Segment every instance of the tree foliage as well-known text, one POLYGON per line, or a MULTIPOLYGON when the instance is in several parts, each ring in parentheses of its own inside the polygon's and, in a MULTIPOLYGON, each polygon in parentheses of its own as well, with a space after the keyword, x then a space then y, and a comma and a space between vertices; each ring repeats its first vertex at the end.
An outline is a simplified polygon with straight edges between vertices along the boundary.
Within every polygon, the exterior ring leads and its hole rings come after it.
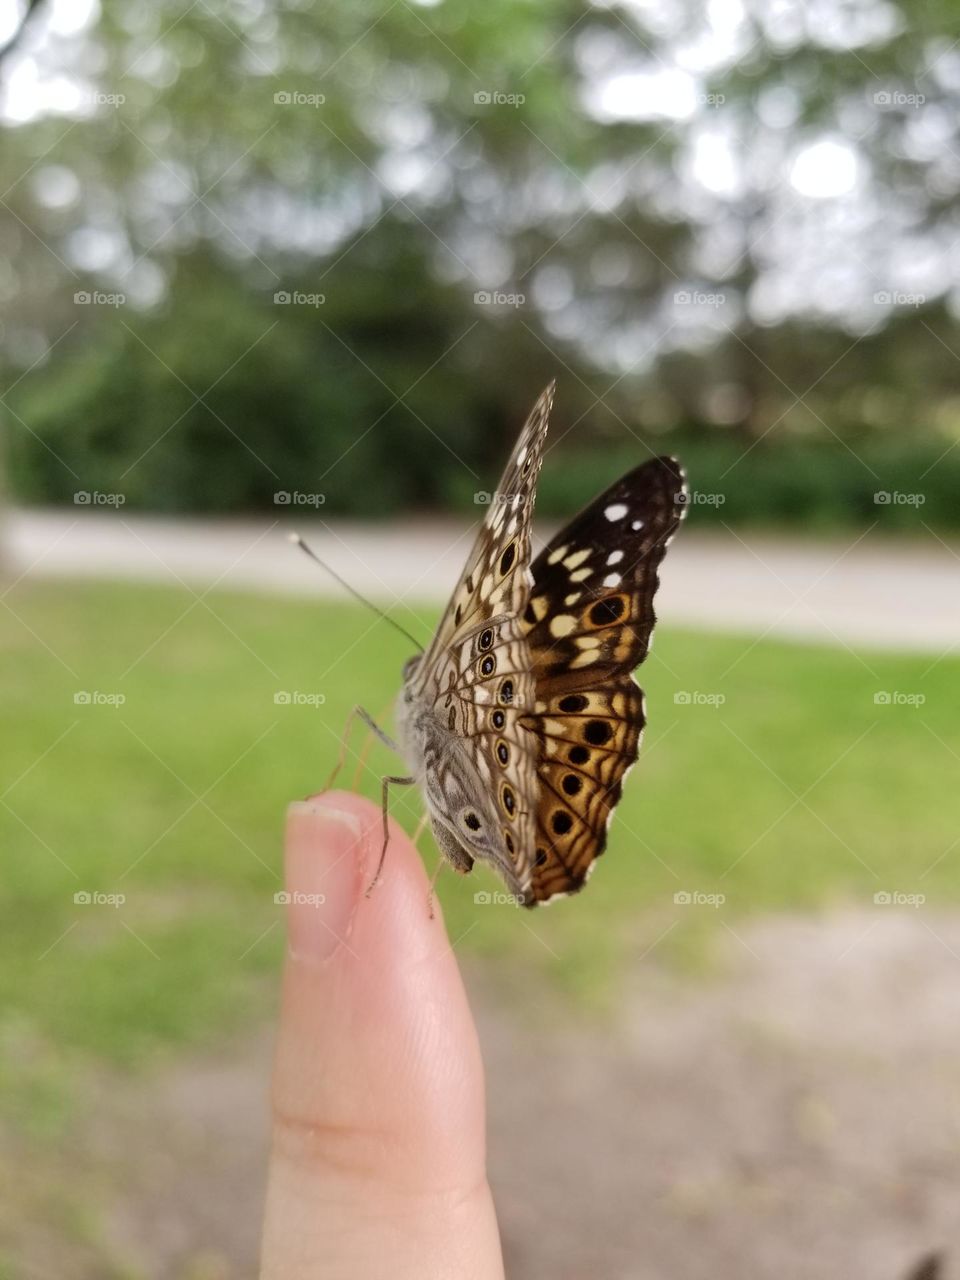
POLYGON ((521 0, 381 5, 105 0, 92 24, 65 33, 40 6, 3 68, 4 146, 0 155, 4 404, 12 484, 25 500, 64 501, 78 490, 123 491, 129 504, 155 509, 237 511, 270 505, 277 490, 322 491, 331 510, 377 513, 444 504, 488 486, 529 403, 549 376, 559 376, 554 492, 575 497, 583 460, 677 448, 727 491, 759 465, 780 505, 731 493, 729 509, 786 517, 818 503, 835 518, 861 519, 861 497, 844 506, 830 475, 856 475, 858 495, 893 486, 928 458, 922 484, 931 497, 955 490, 958 420, 956 339, 960 65, 950 8, 871 0, 834 5, 550 4, 521 0), (804 475, 812 487, 799 505, 788 494, 804 475))

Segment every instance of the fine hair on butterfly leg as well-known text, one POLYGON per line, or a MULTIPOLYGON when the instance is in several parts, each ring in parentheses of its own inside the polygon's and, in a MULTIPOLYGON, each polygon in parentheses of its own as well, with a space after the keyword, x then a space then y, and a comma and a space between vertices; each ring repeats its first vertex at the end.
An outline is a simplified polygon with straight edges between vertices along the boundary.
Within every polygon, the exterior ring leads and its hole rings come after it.
POLYGON ((331 789, 346 761, 351 727, 356 718, 360 718, 375 735, 389 749, 399 754, 401 748, 377 724, 367 711, 362 707, 356 704, 351 710, 348 715, 341 740, 338 758, 320 794, 331 789))
MULTIPOLYGON (((438 859, 431 878, 427 901, 429 917, 432 921, 435 915, 433 903, 436 895, 436 886, 439 875, 445 864, 445 859, 442 855, 438 859)), ((425 813, 424 817, 417 830, 417 835, 414 836, 414 845, 417 841, 417 836, 423 828, 429 818, 429 813, 425 813)))
MULTIPOLYGON (((351 790, 357 790, 367 764, 370 752, 376 739, 390 746, 390 750, 397 750, 396 744, 386 742, 387 736, 381 730, 379 735, 369 731, 365 735, 363 743, 357 756, 357 761, 351 783, 351 790)), ((390 702, 381 708, 377 718, 378 722, 386 717, 391 708, 390 702)))
POLYGON ((382 791, 383 842, 376 872, 365 892, 365 896, 369 897, 380 880, 389 841, 389 786, 408 786, 417 784, 417 779, 412 776, 388 776, 381 779, 382 791))

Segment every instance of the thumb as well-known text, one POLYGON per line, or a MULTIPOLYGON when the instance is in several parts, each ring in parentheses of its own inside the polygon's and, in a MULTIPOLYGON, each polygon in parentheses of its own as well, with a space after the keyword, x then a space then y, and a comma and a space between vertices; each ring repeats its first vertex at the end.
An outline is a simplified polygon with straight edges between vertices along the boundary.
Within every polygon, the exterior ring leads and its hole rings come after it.
POLYGON ((287 827, 288 948, 273 1089, 274 1118, 263 1247, 264 1280, 328 1277, 465 1277, 503 1277, 499 1241, 485 1170, 483 1074, 477 1038, 455 959, 439 915, 429 917, 427 878, 416 850, 402 832, 392 828, 383 877, 369 899, 363 894, 379 858, 382 836, 381 812, 368 801, 345 793, 332 793, 289 807, 287 827))

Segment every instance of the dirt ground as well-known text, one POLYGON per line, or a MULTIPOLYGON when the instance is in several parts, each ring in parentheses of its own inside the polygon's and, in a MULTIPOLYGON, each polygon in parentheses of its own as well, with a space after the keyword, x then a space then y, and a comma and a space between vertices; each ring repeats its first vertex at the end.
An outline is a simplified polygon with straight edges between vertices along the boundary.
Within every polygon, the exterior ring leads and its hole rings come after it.
MULTIPOLYGON (((890 915, 846 913, 818 918, 770 918, 720 932, 716 965, 710 977, 681 976, 649 954, 630 971, 615 1016, 601 1022, 530 987, 474 967, 467 976, 488 1064, 491 1173, 511 1280, 903 1280, 932 1249, 944 1252, 944 1277, 960 1277, 960 917, 890 909, 890 915)), ((63 1227, 21 1217, 5 1250, 24 1280, 102 1280, 116 1276, 169 1280, 232 1280, 255 1276, 267 1134, 265 1101, 272 1037, 267 1028, 226 1051, 132 1082, 110 1082, 61 1159, 104 1208, 85 1245, 66 1245, 63 1227)), ((26 1185, 42 1173, 24 1160, 26 1185)))

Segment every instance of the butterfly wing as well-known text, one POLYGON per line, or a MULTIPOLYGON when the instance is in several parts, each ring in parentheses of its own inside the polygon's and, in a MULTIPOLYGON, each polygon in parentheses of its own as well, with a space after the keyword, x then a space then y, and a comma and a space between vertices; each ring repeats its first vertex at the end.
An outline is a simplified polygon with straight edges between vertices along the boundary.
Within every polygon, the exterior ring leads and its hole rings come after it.
POLYGON ((554 388, 553 382, 539 398, 523 428, 431 646, 406 681, 411 700, 431 707, 436 724, 431 730, 435 744, 446 734, 447 749, 437 752, 437 767, 427 771, 427 797, 437 838, 456 839, 468 858, 488 858, 498 867, 512 891, 525 901, 532 879, 537 782, 537 743, 521 725, 521 716, 533 710, 536 688, 520 615, 530 591, 530 528, 554 388))
POLYGON ((464 637, 455 637, 440 668, 440 689, 435 700, 433 718, 447 735, 444 747, 436 753, 436 764, 427 773, 427 794, 436 829, 439 822, 470 857, 488 860, 496 866, 511 892, 524 902, 530 894, 533 868, 537 793, 537 744, 524 726, 523 718, 534 706, 535 686, 527 647, 517 615, 506 615, 485 622, 464 637))
POLYGON ((608 821, 619 798, 625 773, 636 760, 645 719, 643 695, 630 674, 646 658, 655 622, 653 599, 659 584, 658 567, 686 509, 684 472, 675 459, 663 457, 646 462, 610 487, 546 546, 533 565, 533 586, 522 618, 536 685, 536 714, 526 721, 541 744, 538 765, 539 790, 532 903, 579 890, 605 846, 608 821))
POLYGON ((465 635, 480 623, 499 615, 518 615, 524 606, 530 585, 530 533, 536 490, 555 387, 552 381, 538 399, 518 438, 497 490, 490 498, 489 509, 466 562, 464 570, 445 611, 423 665, 442 653, 459 636, 465 635))

